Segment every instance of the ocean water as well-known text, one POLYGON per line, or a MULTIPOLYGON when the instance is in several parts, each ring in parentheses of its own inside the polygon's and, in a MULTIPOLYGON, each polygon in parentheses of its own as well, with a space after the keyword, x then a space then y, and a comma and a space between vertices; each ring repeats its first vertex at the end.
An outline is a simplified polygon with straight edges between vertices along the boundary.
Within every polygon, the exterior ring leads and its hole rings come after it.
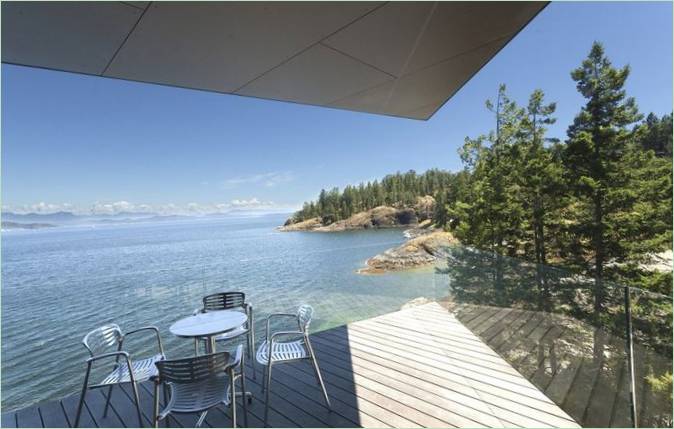
MULTIPOLYGON (((189 340, 172 337, 168 329, 171 324, 199 307, 201 296, 219 291, 242 290, 254 307, 256 320, 260 321, 270 312, 294 311, 299 304, 308 303, 315 307, 312 332, 397 310, 405 303, 417 297, 436 298, 446 295, 447 286, 432 268, 380 275, 362 275, 357 273, 367 258, 405 241, 402 229, 332 233, 278 232, 274 228, 284 221, 284 216, 268 215, 259 217, 200 220, 169 223, 108 225, 92 227, 67 227, 30 231, 2 232, 2 412, 77 392, 81 386, 87 354, 80 341, 88 331, 106 323, 115 322, 125 330, 152 324, 160 329, 168 358, 190 356, 194 346, 189 340)), ((146 352, 153 343, 149 336, 144 342, 130 343, 132 351, 146 352)), ((263 323, 257 323, 258 338, 262 337, 263 323)))

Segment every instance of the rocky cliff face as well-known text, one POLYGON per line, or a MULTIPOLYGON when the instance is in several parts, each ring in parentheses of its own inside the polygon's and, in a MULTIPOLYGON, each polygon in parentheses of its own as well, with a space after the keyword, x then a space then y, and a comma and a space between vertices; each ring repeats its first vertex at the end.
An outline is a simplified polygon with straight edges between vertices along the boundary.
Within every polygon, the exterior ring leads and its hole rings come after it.
POLYGON ((312 231, 319 227, 323 226, 320 218, 318 217, 295 223, 291 223, 289 220, 284 226, 278 228, 278 230, 287 232, 296 231, 312 231))
POLYGON ((278 229, 282 231, 303 231, 332 232, 376 228, 387 228, 405 226, 413 226, 417 224, 418 218, 414 209, 410 208, 397 209, 389 206, 380 206, 369 210, 355 214, 347 219, 335 222, 328 225, 323 225, 318 217, 301 222, 287 224, 278 229))

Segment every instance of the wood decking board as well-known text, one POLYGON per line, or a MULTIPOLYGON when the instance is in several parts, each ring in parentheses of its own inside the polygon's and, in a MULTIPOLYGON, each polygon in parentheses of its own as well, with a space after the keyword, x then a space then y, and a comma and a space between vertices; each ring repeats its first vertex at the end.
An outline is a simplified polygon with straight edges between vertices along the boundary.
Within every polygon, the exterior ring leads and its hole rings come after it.
MULTIPOLYGON (((421 364, 430 368, 434 371, 450 371, 457 375, 466 379, 466 382, 473 383, 484 383, 493 388, 503 389, 511 393, 537 398, 544 397, 540 392, 531 385, 508 382, 491 375, 487 376, 481 371, 475 371, 458 364, 447 364, 447 361, 438 361, 434 359, 430 359, 424 356, 420 356, 413 351, 402 350, 377 343, 376 340, 363 342, 361 338, 351 337, 349 343, 351 348, 357 347, 370 353, 378 353, 388 359, 401 359, 404 361, 413 361, 417 365, 421 364)), ((333 336, 335 334, 331 333, 329 335, 333 336)))
MULTIPOLYGON (((411 369, 419 371, 426 376, 430 374, 444 377, 440 384, 447 387, 449 383, 453 383, 457 386, 463 386, 469 389, 473 389, 479 392, 479 396, 483 395, 487 392, 492 392, 497 394, 501 394, 505 397, 512 397, 514 391, 495 385, 491 379, 470 378, 471 374, 451 368, 434 366, 409 357, 409 354, 402 353, 400 356, 368 346, 361 346, 350 342, 350 350, 352 354, 358 355, 361 353, 369 359, 379 359, 390 364, 394 363, 406 367, 408 372, 411 369)), ((335 343, 335 338, 329 340, 335 343)))
POLYGON ((43 427, 42 420, 39 413, 39 409, 33 408, 29 409, 20 410, 17 414, 17 425, 23 427, 43 427))
MULTIPOLYGON (((433 379, 432 373, 421 373, 411 366, 403 366, 393 369, 401 372, 394 373, 386 366, 377 364, 367 360, 352 356, 353 367, 359 374, 391 383, 394 385, 404 383, 408 386, 414 386, 416 391, 422 391, 436 395, 442 399, 429 401, 434 403, 445 404, 447 408, 464 413, 482 426, 488 425, 493 418, 492 413, 496 410, 501 415, 502 413, 511 414, 514 418, 507 420, 515 425, 541 425, 541 422, 521 416, 515 416, 507 409, 518 406, 516 402, 509 402, 507 407, 500 408, 494 405, 494 401, 487 401, 471 387, 456 385, 439 378, 433 379)), ((533 411, 528 408, 529 413, 533 411)), ((496 425, 493 421, 491 425, 496 425)))
MULTIPOLYGON (((626 367, 626 365, 611 366, 604 364, 601 369, 591 393, 589 401, 584 414, 583 420, 587 426, 596 427, 605 427, 609 426, 616 397, 620 389, 619 382, 621 378, 621 374, 626 367)), ((612 335, 609 344, 614 350, 618 350, 619 359, 624 362, 625 357, 624 353, 620 353, 621 347, 624 342, 612 335)))
MULTIPOLYGON (((500 407, 499 412, 515 407, 516 402, 509 400, 513 393, 509 391, 503 391, 501 397, 492 393, 499 393, 495 387, 490 385, 478 385, 474 383, 466 383, 464 379, 460 377, 447 372, 424 367, 420 365, 411 365, 407 362, 400 364, 391 359, 378 357, 372 353, 361 353, 356 349, 350 348, 353 363, 374 363, 382 367, 393 369, 405 374, 409 377, 414 377, 410 381, 419 387, 430 389, 437 387, 441 389, 447 389, 465 395, 462 399, 467 404, 471 404, 471 398, 480 401, 484 400, 490 408, 500 407), (487 401, 486 396, 493 398, 487 401)), ((558 409, 555 407, 545 407, 548 403, 542 402, 533 407, 534 412, 537 408, 546 409, 558 409)))
POLYGON ((6 413, 2 413, 0 421, 0 425, 4 428, 12 428, 17 427, 16 414, 15 412, 8 412, 6 413))
MULTIPOLYGON (((270 425, 274 427, 476 427, 530 426, 541 427, 562 426, 577 427, 576 423, 463 324, 468 323, 476 332, 494 338, 522 318, 524 313, 517 310, 498 308, 485 313, 476 308, 460 308, 465 322, 437 303, 431 303, 329 330, 311 336, 333 408, 330 412, 325 406, 311 366, 304 361, 274 367, 270 403, 270 425)), ((131 389, 129 385, 114 388, 107 418, 102 417, 107 389, 89 390, 81 421, 81 427, 136 427, 138 423, 131 389)), ((2 415, 2 427, 67 427, 74 422, 79 393, 64 398, 2 415)), ((254 394, 253 403, 248 406, 249 426, 262 427, 264 410, 261 370, 254 381, 249 362, 246 377, 247 389, 254 394)), ((154 386, 147 382, 139 386, 143 424, 149 426, 152 416, 154 386)), ((228 408, 222 406, 209 412, 204 427, 226 427, 232 425, 228 408)), ((192 427, 198 415, 174 415, 169 422, 171 427, 192 427)), ((243 424, 243 411, 240 398, 237 410, 239 424, 243 424)))
POLYGON ((70 426, 68 421, 63 411, 60 401, 55 401, 53 402, 48 402, 43 404, 39 409, 44 427, 59 428, 66 428, 70 426))

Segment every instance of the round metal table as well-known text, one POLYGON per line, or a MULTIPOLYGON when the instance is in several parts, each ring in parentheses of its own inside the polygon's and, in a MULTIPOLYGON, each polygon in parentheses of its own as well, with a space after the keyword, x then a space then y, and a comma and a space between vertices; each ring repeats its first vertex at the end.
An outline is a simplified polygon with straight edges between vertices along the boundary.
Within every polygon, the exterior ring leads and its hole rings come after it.
POLYGON ((215 337, 221 334, 231 331, 240 327, 247 322, 247 315, 242 312, 231 310, 220 310, 201 313, 178 320, 170 326, 170 332, 174 335, 185 338, 208 338, 207 345, 207 353, 215 353, 215 337))

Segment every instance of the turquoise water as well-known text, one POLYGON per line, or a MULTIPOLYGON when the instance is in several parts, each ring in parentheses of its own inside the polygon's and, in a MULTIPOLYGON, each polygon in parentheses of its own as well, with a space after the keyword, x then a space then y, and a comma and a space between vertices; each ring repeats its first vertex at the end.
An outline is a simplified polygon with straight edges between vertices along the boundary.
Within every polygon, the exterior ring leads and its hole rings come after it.
POLYGON ((116 322, 126 330, 149 324, 159 327, 168 357, 181 357, 192 353, 192 342, 172 336, 167 329, 173 322, 198 308, 203 295, 219 291, 243 290, 254 307, 257 321, 270 312, 293 311, 301 302, 315 306, 316 318, 311 330, 317 331, 396 310, 404 303, 419 296, 431 298, 446 295, 446 286, 436 279, 432 269, 382 275, 362 275, 355 273, 369 257, 405 241, 401 229, 336 233, 281 233, 273 229, 284 220, 284 216, 272 215, 255 218, 230 218, 172 223, 111 225, 93 227, 68 227, 31 231, 12 231, 2 233, 2 410, 7 411, 78 391, 81 385, 86 354, 80 342, 86 332, 102 324, 116 322))

